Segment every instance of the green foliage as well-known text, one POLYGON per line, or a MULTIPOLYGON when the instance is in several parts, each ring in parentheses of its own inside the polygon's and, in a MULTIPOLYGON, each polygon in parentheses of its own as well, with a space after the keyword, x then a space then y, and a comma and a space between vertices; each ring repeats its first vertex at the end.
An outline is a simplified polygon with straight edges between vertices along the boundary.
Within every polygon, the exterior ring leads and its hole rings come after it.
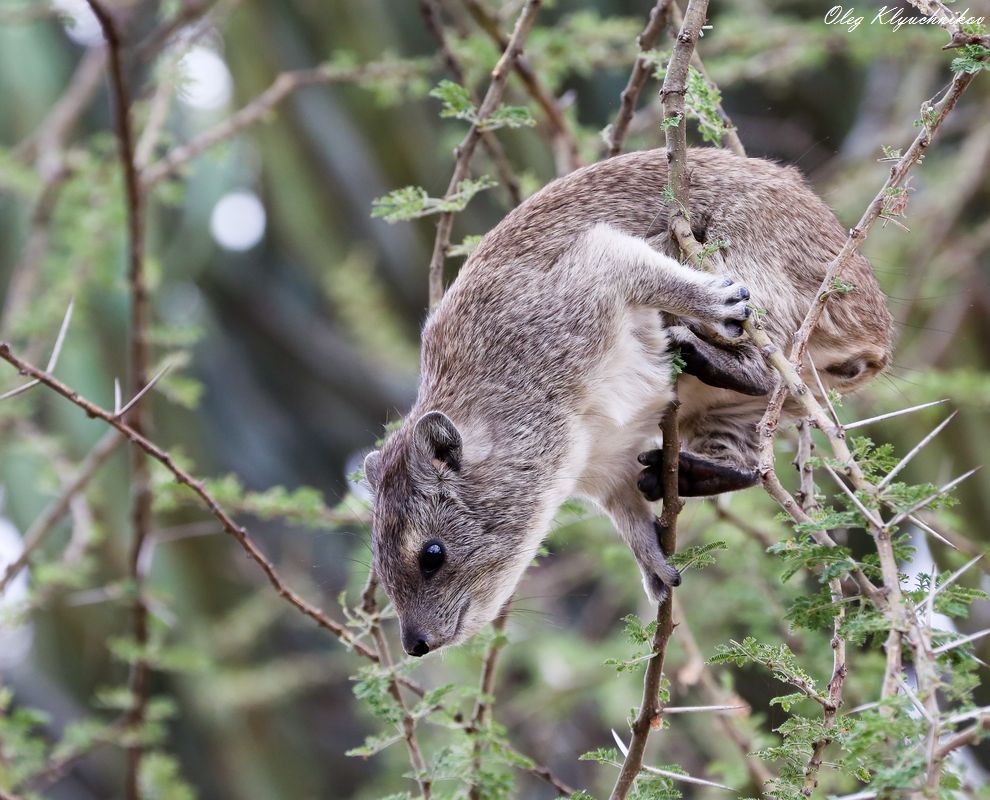
POLYGON ((716 541, 708 544, 683 549, 667 558, 667 562, 682 572, 684 572, 693 567, 700 569, 713 565, 716 561, 715 553, 729 548, 725 541, 716 541))
POLYGON ((958 55, 952 60, 950 68, 953 72, 974 74, 978 72, 990 69, 990 48, 979 44, 970 44, 962 47, 957 51, 958 55))
POLYGON ((497 185, 494 181, 484 176, 478 179, 466 179, 458 184, 456 191, 446 198, 431 198, 424 188, 417 186, 409 186, 395 190, 385 196, 377 198, 373 201, 372 217, 381 218, 390 223, 412 220, 431 215, 441 213, 462 211, 477 193, 497 185))
POLYGON ((814 678, 803 669, 795 656, 787 645, 783 643, 775 645, 761 643, 752 637, 746 637, 741 643, 734 640, 717 646, 714 654, 708 660, 708 664, 717 664, 732 663, 739 667, 749 664, 761 665, 772 672, 779 680, 796 686, 806 693, 812 695, 819 695, 814 678))
POLYGON ((448 80, 443 80, 429 93, 431 97, 441 100, 443 106, 440 113, 441 117, 465 120, 476 126, 482 131, 493 131, 505 127, 509 128, 532 127, 537 123, 526 106, 499 106, 483 119, 479 119, 478 110, 471 100, 469 92, 465 87, 448 80))

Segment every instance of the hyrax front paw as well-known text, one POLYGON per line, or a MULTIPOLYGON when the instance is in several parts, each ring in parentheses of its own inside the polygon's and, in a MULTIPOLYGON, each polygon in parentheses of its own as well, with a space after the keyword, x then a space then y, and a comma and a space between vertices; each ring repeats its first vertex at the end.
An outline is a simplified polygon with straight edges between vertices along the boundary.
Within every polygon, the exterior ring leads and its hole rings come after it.
POLYGON ((706 314, 706 318, 720 335, 727 339, 737 339, 743 335, 743 324, 750 314, 749 306, 750 292, 746 287, 725 276, 711 276, 709 284, 711 296, 706 314))

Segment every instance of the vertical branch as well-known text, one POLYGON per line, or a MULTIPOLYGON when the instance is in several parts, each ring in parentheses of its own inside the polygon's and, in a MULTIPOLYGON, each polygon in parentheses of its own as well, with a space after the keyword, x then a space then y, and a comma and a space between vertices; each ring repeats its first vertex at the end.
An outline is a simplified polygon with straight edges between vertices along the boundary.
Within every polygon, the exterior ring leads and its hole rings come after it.
MULTIPOLYGON (((846 616, 841 579, 837 577, 829 581, 829 586, 832 602, 838 609, 833 621, 833 635, 830 642, 833 654, 833 668, 823 708, 823 723, 824 735, 813 743, 812 752, 804 772, 804 783, 801 790, 803 796, 810 797, 818 785, 818 774, 822 764, 824 752, 834 738, 833 731, 838 711, 842 704, 843 688, 848 672, 846 657, 846 642, 840 630, 846 616)), ((807 515, 819 511, 815 488, 814 469, 810 461, 814 448, 811 436, 811 427, 808 420, 802 420, 798 426, 799 442, 795 464, 800 474, 800 488, 799 495, 802 509, 807 515)))
POLYGON ((629 125, 633 117, 637 100, 649 76, 652 63, 645 54, 654 48, 676 4, 671 0, 658 0, 651 12, 646 26, 636 39, 640 52, 634 64, 626 85, 620 96, 620 108, 615 120, 608 132, 608 144, 607 157, 611 158, 621 153, 629 125))
POLYGON ((479 682, 479 695, 467 731, 475 735, 473 747, 472 776, 468 800, 482 800, 481 787, 476 783, 481 767, 482 745, 477 735, 486 724, 492 710, 495 681, 496 669, 499 655, 504 644, 503 634, 506 625, 511 604, 511 600, 506 604, 493 624, 495 637, 489 646, 483 661, 481 676, 479 682))
MULTIPOLYGON (((558 175, 566 174, 582 166, 577 137, 571 130, 561 110, 557 100, 545 86, 526 58, 521 56, 514 61, 512 66, 529 94, 545 113, 550 131, 550 142, 557 164, 558 175)), ((501 29, 499 18, 480 0, 464 0, 468 12, 485 33, 504 51, 508 46, 508 40, 501 29)))
MULTIPOLYGON (((389 691, 399 706, 403 714, 402 724, 403 736, 416 779, 422 796, 425 800, 429 800, 432 796, 432 784, 428 776, 426 764, 415 733, 415 721, 410 713, 403 697, 397 680, 393 677, 390 683, 389 691)), ((380 624, 376 622, 373 632, 382 666, 387 669, 392 669, 392 664, 388 644, 380 624)))
MULTIPOLYGON (((148 383, 149 357, 148 331, 150 318, 149 300, 143 258, 143 206, 140 182, 134 151, 134 139, 130 114, 130 100, 122 57, 122 41, 115 19, 99 0, 87 0, 100 24, 107 43, 109 75, 114 102, 116 132, 125 188, 128 237, 128 280, 130 296, 130 384, 132 396, 136 396, 148 383)), ((136 446, 133 451, 132 482, 134 494, 132 516, 133 536, 129 559, 129 573, 137 588, 133 611, 133 635, 140 652, 148 643, 148 611, 143 595, 142 550, 152 530, 152 497, 149 465, 145 453, 136 446)), ((143 723, 148 689, 149 666, 143 658, 138 658, 133 664, 129 681, 133 702, 129 722, 136 727, 143 723)), ((128 751, 125 796, 130 800, 139 798, 138 774, 143 752, 141 745, 134 745, 128 751)), ((145 402, 134 404, 129 423, 135 432, 142 436, 148 433, 151 423, 149 405, 145 402)))
MULTIPOLYGON (((459 186, 469 175, 470 162, 482 134, 481 127, 500 102, 509 76, 522 51, 526 39, 534 24, 542 0, 527 0, 505 49, 492 72, 492 79, 477 114, 477 118, 455 152, 456 157, 454 170, 445 197, 450 198, 456 194, 459 186)), ((445 212, 440 216, 429 271, 429 297, 431 309, 439 302, 443 294, 443 266, 449 249, 454 217, 454 212, 445 212)))
MULTIPOLYGON (((441 18, 437 0, 418 0, 420 12, 427 27, 438 43, 446 66, 456 82, 468 90, 471 102, 477 107, 478 99, 473 91, 467 85, 464 67, 449 46, 441 18)), ((497 136, 491 131, 482 133, 481 140, 509 194, 513 206, 518 205, 523 200, 518 179, 513 172, 508 158, 497 136)))
MULTIPOLYGON (((609 800, 625 800, 642 767, 646 744, 651 730, 659 727, 663 712, 659 696, 666 650, 674 627, 672 616, 672 594, 668 591, 667 597, 659 606, 657 612, 657 625, 652 642, 652 657, 648 660, 644 682, 643 701, 636 719, 631 726, 632 735, 627 752, 609 800)), ((663 477, 663 506, 657 525, 657 530, 663 552, 669 556, 676 552, 677 518, 683 504, 678 494, 678 457, 680 445, 677 423, 678 400, 673 400, 661 423, 664 472, 663 477)))

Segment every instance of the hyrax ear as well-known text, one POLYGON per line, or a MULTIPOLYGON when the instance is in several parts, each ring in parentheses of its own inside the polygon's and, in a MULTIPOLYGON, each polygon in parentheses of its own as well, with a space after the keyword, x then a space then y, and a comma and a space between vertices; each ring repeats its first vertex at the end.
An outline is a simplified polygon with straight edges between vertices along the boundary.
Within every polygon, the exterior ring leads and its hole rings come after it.
POLYGON ((369 453, 365 458, 363 464, 363 471, 365 479, 373 492, 377 492, 380 478, 381 468, 381 452, 376 450, 369 453))
POLYGON ((440 411, 432 411, 423 415, 417 422, 414 429, 414 436, 418 445, 438 467, 442 465, 456 471, 460 469, 462 457, 462 437, 452 420, 440 411))

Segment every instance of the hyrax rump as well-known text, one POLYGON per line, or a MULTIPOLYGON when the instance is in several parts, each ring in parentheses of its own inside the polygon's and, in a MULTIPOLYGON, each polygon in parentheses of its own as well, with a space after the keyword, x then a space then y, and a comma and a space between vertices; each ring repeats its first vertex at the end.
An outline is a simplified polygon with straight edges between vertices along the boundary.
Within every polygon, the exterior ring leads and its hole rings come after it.
MULTIPOLYGON (((847 233, 794 169, 705 147, 689 150, 690 220, 699 240, 724 243, 726 275, 713 276, 681 265, 669 256, 666 151, 656 150, 611 158, 552 182, 513 211, 482 240, 423 327, 421 385, 416 402, 400 428, 364 464, 374 494, 373 567, 397 610, 405 650, 415 656, 464 640, 495 618, 533 558, 561 503, 573 494, 591 499, 608 514, 640 565, 648 595, 659 601, 680 579, 659 548, 650 500, 659 494, 657 452, 658 422, 672 397, 672 346, 688 364, 680 381, 681 493, 689 497, 742 488, 755 482, 756 428, 773 378, 740 327, 751 307, 765 309, 765 325, 774 340, 785 345, 798 327, 847 233)), ((826 385, 847 393, 886 367, 891 351, 891 318, 867 259, 854 254, 842 277, 856 288, 831 297, 807 351, 826 385)))

